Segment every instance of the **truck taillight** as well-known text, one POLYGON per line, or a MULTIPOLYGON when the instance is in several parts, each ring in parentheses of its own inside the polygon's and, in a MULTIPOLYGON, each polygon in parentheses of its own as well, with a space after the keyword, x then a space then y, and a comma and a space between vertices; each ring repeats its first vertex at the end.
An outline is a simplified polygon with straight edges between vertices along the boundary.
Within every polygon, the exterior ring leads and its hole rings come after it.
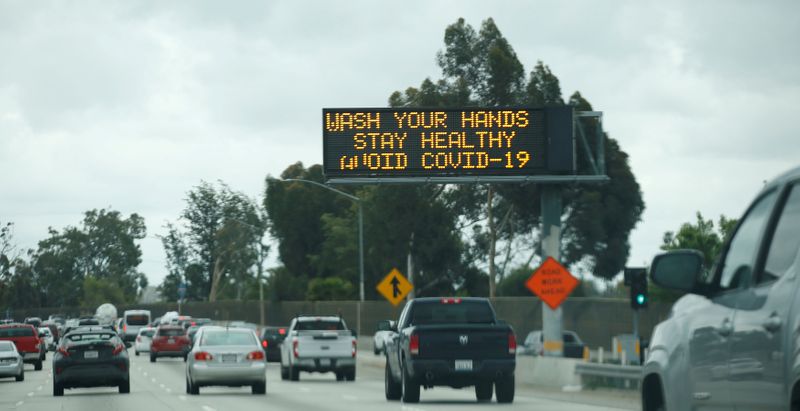
POLYGON ((298 358, 299 356, 298 343, 298 339, 294 338, 292 342, 293 348, 293 354, 295 358, 298 358))
POLYGON ((265 349, 269 348, 268 347, 268 341, 266 340, 262 340, 262 347, 265 349))
POLYGON ((516 338, 514 333, 513 332, 508 334, 508 353, 514 355, 516 354, 517 346, 516 338))
POLYGON ((123 324, 123 332, 127 332, 127 324, 123 324))
POLYGON ((410 354, 413 355, 419 355, 419 335, 417 334, 412 334, 410 337, 409 346, 410 354))
POLYGON ((461 298, 442 298, 441 301, 442 304, 457 304, 461 303, 461 298))
POLYGON ((357 341, 354 339, 352 342, 352 357, 354 358, 356 357, 357 349, 357 341))

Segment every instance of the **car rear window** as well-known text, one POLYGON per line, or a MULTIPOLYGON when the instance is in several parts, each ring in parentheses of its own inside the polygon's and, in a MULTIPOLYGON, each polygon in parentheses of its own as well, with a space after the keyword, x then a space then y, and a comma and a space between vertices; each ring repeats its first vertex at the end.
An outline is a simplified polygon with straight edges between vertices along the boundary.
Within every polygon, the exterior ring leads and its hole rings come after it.
POLYGON ((418 303, 413 306, 411 314, 411 324, 415 325, 438 324, 479 323, 494 323, 494 316, 490 306, 486 303, 478 301, 473 302, 467 301, 463 301, 459 303, 450 303, 430 302, 418 303))
POLYGON ((146 315, 136 314, 138 315, 128 315, 125 320, 127 325, 140 326, 148 325, 150 321, 149 322, 149 317, 146 315))
POLYGON ((11 328, 6 328, 0 329, 0 338, 7 337, 5 338, 14 337, 33 337, 34 333, 33 328, 29 327, 13 327, 11 328))
POLYGON ((99 341, 109 341, 115 339, 116 335, 112 333, 78 333, 74 334, 71 334, 66 337, 70 342, 76 342, 99 341))
POLYGON ((296 329, 301 331, 316 330, 345 330, 345 326, 341 320, 312 320, 310 321, 299 321, 297 325, 296 329))
POLYGON ((158 331, 158 335, 161 336, 165 336, 169 337, 180 336, 185 335, 185 330, 181 329, 162 329, 158 331))
POLYGON ((199 345, 206 346, 215 346, 238 345, 257 345, 258 343, 253 335, 247 332, 225 331, 207 331, 209 332, 204 332, 199 345))
POLYGON ((140 333, 141 336, 149 337, 153 337, 154 333, 155 335, 155 330, 151 329, 147 329, 149 330, 142 330, 140 333))

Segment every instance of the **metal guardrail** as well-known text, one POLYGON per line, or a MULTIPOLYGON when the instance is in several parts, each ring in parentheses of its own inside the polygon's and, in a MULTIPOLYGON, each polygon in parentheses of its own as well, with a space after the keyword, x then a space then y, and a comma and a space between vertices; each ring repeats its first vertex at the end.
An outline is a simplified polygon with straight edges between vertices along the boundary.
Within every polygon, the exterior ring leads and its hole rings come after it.
POLYGON ((605 364, 584 362, 575 364, 575 373, 581 375, 616 378, 639 381, 642 377, 642 367, 638 366, 625 365, 605 364))

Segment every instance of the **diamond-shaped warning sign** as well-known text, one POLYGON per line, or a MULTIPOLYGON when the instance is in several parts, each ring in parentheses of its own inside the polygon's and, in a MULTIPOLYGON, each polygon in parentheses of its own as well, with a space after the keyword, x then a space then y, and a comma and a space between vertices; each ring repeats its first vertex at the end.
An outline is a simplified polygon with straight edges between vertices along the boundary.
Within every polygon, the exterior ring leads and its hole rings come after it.
POLYGON ((413 285, 394 267, 389 274, 376 286, 377 290, 391 303, 396 306, 400 303, 411 290, 413 290, 413 285))
POLYGON ((552 257, 548 257, 544 262, 532 275, 526 282, 525 286, 541 299, 552 309, 557 309, 579 283, 579 280, 572 276, 571 273, 552 257))

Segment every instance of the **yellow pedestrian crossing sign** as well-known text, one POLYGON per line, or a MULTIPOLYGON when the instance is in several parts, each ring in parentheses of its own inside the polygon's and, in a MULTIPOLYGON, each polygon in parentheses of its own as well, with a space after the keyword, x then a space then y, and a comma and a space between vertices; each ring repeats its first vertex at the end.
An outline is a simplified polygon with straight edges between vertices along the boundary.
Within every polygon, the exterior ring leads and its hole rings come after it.
POLYGON ((385 297, 389 302, 396 306, 402 301, 409 292, 413 290, 413 286, 403 275, 401 272, 394 267, 391 271, 376 287, 379 293, 385 297))

